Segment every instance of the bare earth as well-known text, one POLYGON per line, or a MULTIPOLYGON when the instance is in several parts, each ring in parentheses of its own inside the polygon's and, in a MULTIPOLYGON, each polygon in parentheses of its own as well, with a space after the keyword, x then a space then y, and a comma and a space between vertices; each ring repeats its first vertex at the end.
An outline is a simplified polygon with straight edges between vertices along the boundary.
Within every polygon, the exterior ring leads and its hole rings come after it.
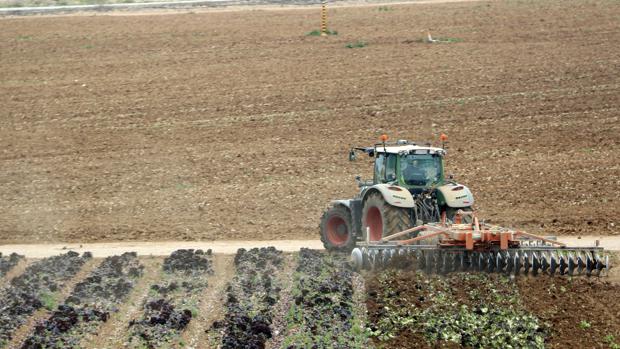
POLYGON ((441 131, 449 135, 448 171, 473 189, 480 215, 496 223, 548 234, 619 235, 620 143, 620 30, 618 1, 503 1, 391 6, 387 12, 372 6, 332 9, 329 26, 340 34, 324 38, 304 35, 318 26, 318 10, 266 10, 132 16, 79 16, 0 19, 0 243, 124 241, 128 240, 317 239, 319 216, 330 200, 355 195, 354 175, 370 176, 370 160, 348 163, 345 153, 350 146, 371 144, 384 132, 394 138, 435 139, 441 131), (427 44, 420 42, 428 27, 435 37, 459 39, 455 43, 427 44), (366 41, 367 47, 348 49, 345 44, 366 41))
MULTIPOLYGON (((189 241, 185 242, 179 241, 142 242, 138 241, 126 242, 109 242, 61 244, 18 244, 0 245, 0 253, 7 255, 14 252, 30 258, 44 258, 60 254, 70 250, 80 253, 91 252, 97 259, 121 254, 128 251, 133 251, 142 256, 168 256, 174 251, 180 249, 194 249, 211 250, 218 254, 234 254, 241 248, 247 249, 268 247, 272 246, 279 250, 286 252, 296 252, 303 248, 316 249, 323 249, 322 241, 318 240, 272 240, 268 241, 236 240, 219 240, 215 241, 189 241)), ((588 247, 595 246, 597 239, 601 247, 609 251, 620 251, 620 236, 601 237, 589 236, 579 237, 563 236, 557 240, 573 247, 588 247)))

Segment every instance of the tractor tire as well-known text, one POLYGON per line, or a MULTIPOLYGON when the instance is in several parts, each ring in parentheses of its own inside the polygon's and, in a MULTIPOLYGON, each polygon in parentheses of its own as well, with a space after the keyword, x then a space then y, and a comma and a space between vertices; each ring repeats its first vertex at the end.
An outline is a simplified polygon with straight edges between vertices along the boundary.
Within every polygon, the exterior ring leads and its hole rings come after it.
POLYGON ((379 241, 384 237, 406 230, 414 226, 410 216, 409 209, 393 206, 388 204, 380 193, 376 192, 369 195, 364 202, 362 213, 362 233, 364 238, 369 227, 370 241, 379 241))
POLYGON ((325 249, 333 251, 351 251, 355 245, 355 237, 352 228, 352 218, 349 209, 341 205, 336 205, 325 211, 321 219, 320 225, 321 239, 324 245, 325 249))

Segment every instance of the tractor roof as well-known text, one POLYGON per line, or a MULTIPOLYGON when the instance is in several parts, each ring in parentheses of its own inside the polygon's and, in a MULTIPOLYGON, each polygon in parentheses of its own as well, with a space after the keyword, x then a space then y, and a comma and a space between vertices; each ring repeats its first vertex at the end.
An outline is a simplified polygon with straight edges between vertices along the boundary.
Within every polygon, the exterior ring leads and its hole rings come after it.
POLYGON ((385 148, 382 144, 375 147, 377 153, 396 153, 396 154, 404 152, 405 153, 434 154, 445 155, 446 152, 445 149, 429 146, 420 146, 412 144, 402 145, 386 145, 385 148))
POLYGON ((397 154, 401 153, 414 154, 438 154, 442 156, 446 154, 446 150, 442 148, 434 147, 429 145, 423 146, 411 143, 403 144, 385 144, 379 143, 372 147, 356 147, 355 149, 366 152, 367 154, 380 153, 390 153, 397 154))

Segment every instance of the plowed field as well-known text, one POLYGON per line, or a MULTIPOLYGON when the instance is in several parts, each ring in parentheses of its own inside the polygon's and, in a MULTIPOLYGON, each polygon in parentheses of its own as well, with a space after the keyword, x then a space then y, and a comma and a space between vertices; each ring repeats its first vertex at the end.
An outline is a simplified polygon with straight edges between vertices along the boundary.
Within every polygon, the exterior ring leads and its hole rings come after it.
POLYGON ((319 10, 305 9, 205 12, 153 15, 0 18, 0 242, 142 240, 275 239, 316 237, 319 217, 330 199, 355 195, 354 175, 370 176, 371 165, 367 160, 349 163, 345 155, 350 146, 372 144, 382 132, 396 138, 431 140, 444 131, 449 137, 447 165, 457 180, 472 187, 481 215, 494 222, 549 234, 618 234, 620 159, 620 105, 620 4, 616 1, 503 1, 334 8, 330 11, 329 26, 339 34, 326 38, 305 35, 319 26, 319 10), (422 42, 426 29, 448 43, 429 44, 422 42), (360 41, 364 47, 346 48, 360 41))
POLYGON ((234 255, 213 254, 210 250, 178 250, 165 257, 137 256, 133 251, 103 259, 71 252, 42 259, 21 258, 0 281, 0 348, 111 348, 249 348, 454 348, 567 348, 616 348, 620 343, 620 307, 616 300, 620 285, 607 282, 607 278, 540 275, 536 277, 479 273, 452 273, 445 275, 430 275, 410 270, 385 270, 357 273, 348 266, 345 255, 305 249, 290 254, 270 247, 249 250, 241 249, 234 255))

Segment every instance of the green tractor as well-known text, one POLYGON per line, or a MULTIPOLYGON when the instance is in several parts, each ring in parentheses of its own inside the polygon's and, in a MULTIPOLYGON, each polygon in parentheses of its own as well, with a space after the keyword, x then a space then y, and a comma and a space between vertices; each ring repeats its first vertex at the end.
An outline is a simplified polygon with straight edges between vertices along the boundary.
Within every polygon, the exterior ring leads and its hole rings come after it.
POLYGON ((404 140, 387 143, 387 136, 382 136, 383 142, 370 147, 354 147, 349 154, 349 160, 354 161, 357 156, 356 152, 362 152, 375 159, 373 179, 362 181, 359 176, 355 178, 361 191, 352 199, 334 200, 322 216, 320 225, 321 239, 326 249, 330 250, 351 251, 358 241, 372 242, 379 241, 384 237, 431 222, 438 222, 443 218, 452 221, 460 219, 461 215, 457 215, 458 210, 469 211, 474 202, 473 195, 467 187, 457 183, 445 176, 443 160, 447 152, 444 148, 433 147, 429 144, 421 145, 404 140))

